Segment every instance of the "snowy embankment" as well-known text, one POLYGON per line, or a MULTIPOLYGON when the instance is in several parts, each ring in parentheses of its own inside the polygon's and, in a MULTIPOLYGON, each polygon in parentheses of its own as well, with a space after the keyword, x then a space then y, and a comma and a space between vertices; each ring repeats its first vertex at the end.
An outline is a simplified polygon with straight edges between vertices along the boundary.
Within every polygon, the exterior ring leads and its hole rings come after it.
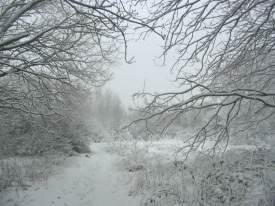
POLYGON ((104 143, 92 144, 92 150, 94 153, 88 157, 84 155, 76 157, 71 157, 65 162, 66 168, 51 177, 45 182, 36 184, 26 190, 8 191, 4 193, 0 193, 0 206, 48 206, 52 205, 59 206, 132 206, 139 205, 139 201, 138 197, 132 197, 128 195, 129 188, 123 171, 120 171, 116 166, 116 162, 121 158, 116 155, 106 152, 105 148, 106 144, 104 143))
POLYGON ((185 161, 184 150, 184 142, 177 140, 166 139, 154 142, 119 142, 114 144, 113 148, 122 158, 119 167, 132 174, 130 184, 130 194, 134 196, 142 196, 141 201, 141 205, 148 206, 161 206, 166 205, 177 206, 202 205, 209 206, 213 205, 226 206, 230 205, 247 206, 266 206, 275 205, 275 163, 273 151, 267 147, 257 147, 250 145, 228 145, 226 152, 223 148, 219 149, 221 153, 214 155, 209 153, 209 149, 213 143, 206 141, 205 147, 191 153, 187 162, 185 161))

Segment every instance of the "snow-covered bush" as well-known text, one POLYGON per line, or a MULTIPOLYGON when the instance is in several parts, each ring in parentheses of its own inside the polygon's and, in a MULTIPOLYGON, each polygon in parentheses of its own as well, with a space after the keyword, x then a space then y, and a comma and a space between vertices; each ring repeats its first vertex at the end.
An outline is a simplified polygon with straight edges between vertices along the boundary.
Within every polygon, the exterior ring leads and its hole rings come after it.
POLYGON ((269 150, 263 149, 259 149, 257 150, 232 150, 228 152, 221 157, 202 156, 197 158, 191 168, 194 175, 194 184, 196 191, 196 200, 205 204, 220 205, 272 205, 271 202, 272 192, 274 195, 275 183, 275 169, 274 171, 275 164, 273 155, 275 154, 269 150))
MULTIPOLYGON (((173 161, 162 158, 151 158, 145 153, 137 154, 139 158, 144 166, 142 170, 135 171, 132 182, 130 194, 147 194, 143 204, 149 206, 172 205, 178 206, 182 205, 191 206, 199 206, 203 205, 220 206, 267 206, 274 205, 275 185, 275 166, 274 151, 267 149, 232 149, 221 155, 214 156, 202 153, 191 161, 173 161)), ((134 159, 130 156, 127 162, 134 162, 134 159)))
POLYGON ((133 142, 129 147, 128 151, 126 151, 125 157, 123 160, 124 167, 130 172, 133 172, 138 170, 142 170, 147 167, 145 166, 147 165, 149 160, 148 153, 148 148, 146 147, 140 147, 138 146, 138 142, 133 142))
POLYGON ((23 187, 26 184, 24 184, 22 167, 18 161, 14 160, 7 160, 5 161, 1 160, 0 163, 0 192, 11 186, 23 187))
POLYGON ((89 145, 89 133, 85 127, 80 123, 76 121, 72 121, 66 118, 61 119, 56 124, 56 120, 59 117, 53 118, 44 118, 36 117, 33 119, 29 119, 23 116, 14 121, 14 125, 7 128, 8 132, 0 137, 0 156, 10 157, 15 156, 47 155, 52 153, 61 152, 66 154, 70 154, 76 145, 89 145))
POLYGON ((25 158, 16 158, 0 159, 0 192, 7 189, 11 187, 27 189, 33 181, 46 180, 48 176, 54 172, 54 168, 62 163, 64 159, 64 156, 56 155, 52 155, 48 156, 41 157, 25 158))

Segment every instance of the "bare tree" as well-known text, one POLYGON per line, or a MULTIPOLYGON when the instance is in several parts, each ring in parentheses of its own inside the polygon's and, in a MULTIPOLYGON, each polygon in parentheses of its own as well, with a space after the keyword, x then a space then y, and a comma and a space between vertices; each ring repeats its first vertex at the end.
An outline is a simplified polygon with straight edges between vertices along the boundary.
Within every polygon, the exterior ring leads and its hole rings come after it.
POLYGON ((12 109, 35 113, 34 100, 40 104, 44 102, 43 98, 56 97, 61 91, 58 89, 64 85, 86 84, 94 86, 99 86, 108 80, 110 75, 107 70, 108 64, 112 63, 112 54, 118 50, 118 44, 123 42, 125 46, 125 59, 129 62, 126 52, 127 52, 126 30, 129 23, 147 26, 141 22, 133 19, 134 11, 120 1, 104 0, 100 1, 52 0, 3 0, 0 4, 0 77, 1 81, 0 86, 1 94, 0 107, 6 109, 12 109))
POLYGON ((144 117, 138 120, 146 120, 150 129, 150 122, 158 121, 163 127, 163 131, 178 117, 190 111, 200 111, 205 110, 209 114, 205 123, 189 140, 191 149, 199 147, 210 137, 215 137, 215 146, 223 140, 228 141, 228 137, 234 133, 254 128, 265 123, 270 124, 268 130, 271 130, 275 111, 275 81, 274 42, 275 32, 274 27, 275 17, 274 0, 226 0, 222 1, 210 0, 189 0, 169 1, 159 0, 151 4, 141 0, 136 2, 148 7, 151 15, 146 23, 152 27, 159 28, 161 33, 166 35, 163 54, 164 59, 172 51, 176 51, 178 55, 172 71, 176 72, 176 80, 182 89, 177 91, 158 94, 144 93, 136 94, 147 98, 146 106, 142 110, 144 117))
POLYGON ((81 143, 88 144, 87 139, 82 137, 89 134, 87 119, 83 114, 82 109, 88 113, 85 100, 89 99, 89 88, 101 86, 111 77, 107 67, 112 65, 114 57, 120 50, 120 45, 124 43, 124 55, 127 62, 131 61, 127 55, 127 47, 126 30, 130 24, 145 26, 142 21, 134 18, 135 13, 130 4, 125 5, 122 1, 109 0, 4 0, 0 2, 0 99, 1 141, 0 156, 4 154, 14 155, 17 150, 24 151, 32 147, 30 154, 45 152, 51 150, 68 151, 71 146, 81 143))

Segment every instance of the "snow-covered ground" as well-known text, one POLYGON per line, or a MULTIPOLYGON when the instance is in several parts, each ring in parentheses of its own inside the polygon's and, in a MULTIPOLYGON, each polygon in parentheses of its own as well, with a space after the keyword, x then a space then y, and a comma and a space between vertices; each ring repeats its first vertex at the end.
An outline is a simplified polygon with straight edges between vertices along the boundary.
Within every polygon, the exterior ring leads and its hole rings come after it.
POLYGON ((105 146, 108 146, 104 143, 98 143, 91 146, 94 153, 88 157, 82 156, 69 158, 66 163, 66 168, 49 178, 47 182, 37 183, 27 190, 10 191, 5 193, 0 193, 0 205, 3 206, 134 206, 139 205, 140 200, 138 196, 133 197, 128 195, 129 185, 127 184, 128 176, 122 171, 117 168, 116 163, 120 157, 112 153, 106 152, 105 146))
MULTIPOLYGON (((242 197, 236 200, 236 205, 240 205, 248 200, 257 201, 252 198, 246 196, 250 194, 255 184, 258 189, 258 170, 262 163, 262 158, 261 153, 257 154, 253 152, 256 148, 247 145, 239 146, 229 146, 230 154, 223 157, 216 157, 216 159, 206 155, 196 159, 186 168, 185 162, 180 161, 182 157, 177 152, 184 145, 182 141, 175 139, 163 139, 158 141, 121 141, 105 143, 96 143, 91 146, 93 153, 88 157, 84 155, 68 158, 59 170, 46 181, 35 184, 26 190, 9 191, 0 193, 0 206, 134 206, 145 205, 149 206, 172 205, 188 205, 187 201, 197 200, 196 194, 201 191, 206 192, 209 197, 204 201, 209 200, 215 202, 220 192, 216 192, 221 185, 215 183, 216 178, 214 178, 207 184, 205 188, 196 188, 193 183, 194 178, 197 182, 201 182, 208 178, 207 174, 213 172, 213 176, 216 177, 223 170, 221 177, 224 182, 228 179, 237 179, 229 184, 236 189, 236 196, 241 190, 242 197), (190 189, 193 184, 193 190, 198 191, 193 194, 190 189), (247 171, 249 164, 251 171, 247 171), (212 191, 212 194, 208 194, 207 191, 212 191), (251 155, 255 156, 254 161, 251 155), (245 157, 249 154, 249 158, 245 157)), ((264 165, 269 165, 269 168, 260 170, 270 173, 275 163, 271 161, 265 161, 264 165)), ((261 193, 260 195, 264 200, 271 199, 268 195, 261 193)), ((274 180, 272 175, 269 180, 274 180)))

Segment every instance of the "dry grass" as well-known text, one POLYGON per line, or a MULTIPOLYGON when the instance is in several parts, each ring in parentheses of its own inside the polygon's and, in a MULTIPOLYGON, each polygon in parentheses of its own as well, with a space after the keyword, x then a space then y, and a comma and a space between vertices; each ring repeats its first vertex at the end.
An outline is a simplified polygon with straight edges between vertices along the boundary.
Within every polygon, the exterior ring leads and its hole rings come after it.
MULTIPOLYGON (((138 144, 119 144, 112 148, 124 157, 119 167, 128 171, 131 179, 131 186, 130 195, 145 195, 143 205, 152 206, 162 206, 166 205, 183 206, 216 206, 275 206, 275 160, 271 150, 268 150, 240 148, 230 150, 221 156, 212 156, 202 153, 188 162, 179 161, 175 162, 172 158, 167 158, 168 154, 164 152, 160 152, 157 156, 152 155, 148 147, 143 148, 136 145, 138 144)), ((166 149, 163 146, 162 151, 166 149)))
POLYGON ((41 181, 46 179, 53 173, 55 168, 63 162, 63 157, 52 155, 53 156, 39 157, 28 157, 24 158, 18 157, 11 158, 0 160, 0 192, 7 189, 12 188, 20 188, 27 189, 33 181, 41 181))

